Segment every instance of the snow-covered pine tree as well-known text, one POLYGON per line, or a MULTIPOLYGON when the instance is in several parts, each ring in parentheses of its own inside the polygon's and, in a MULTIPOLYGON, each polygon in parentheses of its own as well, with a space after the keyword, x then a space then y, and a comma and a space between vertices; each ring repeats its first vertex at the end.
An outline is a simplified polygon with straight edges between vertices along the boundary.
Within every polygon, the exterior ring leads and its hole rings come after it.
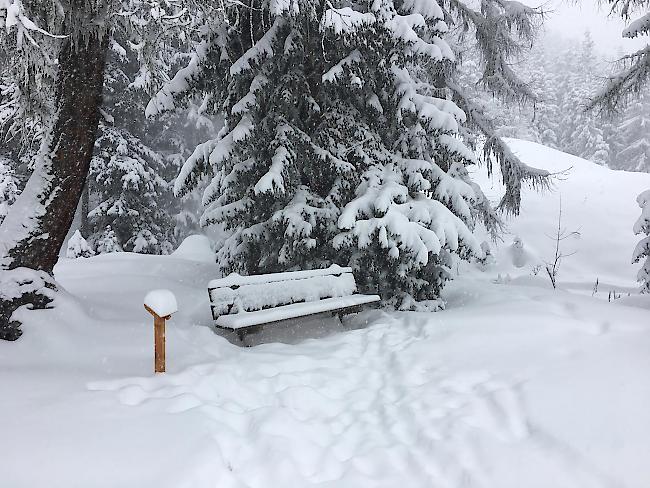
POLYGON ((611 149, 609 143, 605 141, 603 129, 595 127, 591 133, 586 145, 586 153, 591 155, 587 158, 593 162, 600 165, 608 165, 609 161, 611 161, 611 149))
MULTIPOLYGON (((173 170, 174 180, 184 163, 198 145, 216 133, 223 125, 221 116, 214 118, 206 115, 207 105, 205 98, 202 103, 196 103, 192 100, 189 100, 184 110, 178 110, 162 115, 168 128, 164 132, 164 137, 168 141, 169 149, 165 155, 166 162, 173 170)), ((201 195, 211 179, 206 175, 197 185, 195 191, 189 192, 179 199, 172 195, 170 211, 174 219, 174 236, 178 244, 188 236, 202 233, 200 218, 203 211, 201 195)))
POLYGON ((18 167, 25 167, 25 174, 32 170, 34 156, 38 151, 43 135, 43 114, 51 111, 52 99, 42 93, 31 102, 25 100, 26 96, 22 92, 13 72, 15 68, 11 59, 0 59, 0 141, 2 145, 4 155, 16 162, 18 167))
MULTIPOLYGON (((172 194, 173 180, 178 172, 178 151, 188 156, 186 143, 205 133, 204 126, 212 128, 211 121, 201 115, 201 108, 191 103, 188 110, 154 120, 145 118, 145 110, 152 81, 148 67, 137 60, 143 56, 140 45, 135 45, 127 39, 113 36, 106 70, 103 113, 89 176, 89 224, 92 242, 99 237, 107 225, 111 225, 122 249, 133 252, 163 254, 171 252, 191 227, 189 211, 172 194), (187 222, 187 229, 179 228, 179 220, 187 222), (192 127, 185 131, 183 126, 193 122, 192 127)), ((176 54, 173 46, 167 46, 167 51, 158 54, 160 63, 173 64, 176 54)))
POLYGON ((100 134, 96 142, 96 150, 91 163, 89 178, 91 205, 88 217, 91 227, 94 231, 92 240, 98 237, 108 225, 112 227, 122 248, 127 251, 154 254, 167 254, 174 249, 174 223, 171 216, 161 204, 171 190, 170 185, 158 172, 167 169, 163 157, 144 144, 142 140, 127 130, 103 123, 100 128, 100 134))
MULTIPOLYGON (((202 233, 203 231, 200 220, 203 211, 202 200, 202 194, 208 184, 209 178, 205 178, 197 184, 196 191, 189 192, 179 198, 175 197, 177 204, 173 217, 174 219, 174 235, 177 242, 181 242, 188 236, 202 233)), ((178 152, 171 155, 167 158, 170 164, 176 168, 178 173, 191 153, 178 152)))
POLYGON ((558 149, 561 132, 559 124, 560 114, 557 72, 553 71, 557 64, 558 52, 554 46, 550 46, 549 38, 544 38, 543 42, 537 42, 528 57, 524 68, 529 75, 534 92, 538 94, 538 100, 532 105, 532 114, 529 107, 529 116, 532 120, 531 124, 535 129, 537 138, 541 144, 558 149))
MULTIPOLYGON (((353 265, 363 291, 377 290, 385 300, 398 307, 440 306, 439 293, 454 259, 482 254, 471 230, 486 201, 469 179, 464 165, 476 163, 474 155, 460 140, 460 128, 467 116, 451 99, 448 82, 455 55, 443 38, 448 31, 442 8, 433 0, 346 2, 265 0, 227 5, 226 22, 212 23, 206 31, 211 33, 199 46, 190 64, 173 78, 149 104, 149 115, 174 107, 176 97, 188 90, 211 96, 216 111, 225 111, 225 126, 217 138, 199 145, 185 164, 175 185, 178 196, 186 194, 206 172, 214 177, 204 194, 203 224, 224 223, 233 233, 218 254, 224 270, 249 274, 326 266, 334 262, 353 265)), ((509 191, 505 203, 516 210, 522 179, 542 182, 546 175, 521 164, 506 148, 493 141, 509 191)), ((501 51, 495 64, 488 60, 489 82, 495 84, 505 64, 501 51)), ((507 3, 511 7, 527 9, 516 2, 507 3)))
POLYGON ((144 112, 148 96, 134 81, 139 74, 140 67, 133 46, 124 39, 113 38, 107 64, 104 91, 105 105, 88 178, 89 202, 89 226, 91 230, 91 243, 99 238, 108 226, 112 228, 122 250, 142 253, 167 254, 175 247, 174 222, 168 210, 172 197, 170 180, 175 176, 175 168, 151 146, 162 146, 157 139, 163 132, 163 124, 145 119, 144 112))
POLYGON ((606 165, 612 160, 612 150, 609 143, 605 140, 603 128, 606 121, 592 112, 584 110, 587 101, 593 92, 595 83, 598 78, 598 65, 593 40, 587 31, 579 48, 575 51, 570 49, 565 52, 562 72, 559 76, 558 96, 560 100, 561 108, 559 148, 566 152, 592 161, 597 164, 606 165))
POLYGON ((115 252, 120 252, 124 250, 120 247, 119 239, 109 224, 99 236, 95 238, 95 243, 94 241, 96 252, 99 254, 103 254, 115 252))
POLYGON ((633 263, 642 262, 642 266, 637 276, 638 281, 641 283, 641 293, 650 293, 650 189, 638 195, 637 202, 641 208, 641 215, 634 225, 634 234, 644 234, 645 236, 637 245, 633 254, 633 263))
MULTIPOLYGON (((567 146, 565 151, 601 165, 607 165, 610 160, 610 146, 604 139, 603 130, 598 126, 602 124, 602 120, 597 120, 595 116, 588 112, 581 112, 581 108, 576 106, 574 120, 574 131, 570 133, 570 137, 565 142, 567 146)), ((584 100, 587 98, 578 96, 574 100, 584 100)))
POLYGON ((66 257, 71 259, 92 257, 95 253, 81 234, 79 230, 76 230, 73 235, 68 241, 66 253, 66 257))

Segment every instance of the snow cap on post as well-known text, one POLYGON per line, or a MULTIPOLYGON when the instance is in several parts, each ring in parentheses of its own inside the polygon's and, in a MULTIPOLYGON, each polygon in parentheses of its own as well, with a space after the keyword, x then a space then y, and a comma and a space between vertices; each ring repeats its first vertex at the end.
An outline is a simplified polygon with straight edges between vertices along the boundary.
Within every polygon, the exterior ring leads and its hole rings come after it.
POLYGON ((144 304, 146 306, 154 312, 160 317, 167 317, 178 311, 177 301, 175 296, 171 291, 164 289, 150 291, 145 297, 144 304))

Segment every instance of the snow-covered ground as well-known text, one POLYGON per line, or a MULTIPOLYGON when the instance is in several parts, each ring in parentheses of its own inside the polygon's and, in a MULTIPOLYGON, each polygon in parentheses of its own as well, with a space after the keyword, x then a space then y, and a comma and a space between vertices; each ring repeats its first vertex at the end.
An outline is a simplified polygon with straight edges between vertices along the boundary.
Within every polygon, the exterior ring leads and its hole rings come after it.
MULTIPOLYGON (((540 193, 525 191, 522 198, 521 217, 507 221, 509 234, 504 237, 504 242, 498 252, 498 265, 494 269, 510 273, 508 267, 517 261, 512 254, 518 253, 511 246, 515 237, 519 236, 523 242, 524 266, 520 269, 515 269, 512 275, 532 274, 537 266, 553 261, 560 203, 562 207, 561 227, 566 238, 560 243, 561 251, 569 256, 562 260, 558 277, 563 287, 592 293, 595 282, 599 280, 598 295, 607 297, 610 290, 626 294, 639 289, 635 281, 640 265, 631 264, 632 252, 640 237, 633 235, 632 228, 641 211, 636 202, 637 195, 650 187, 650 174, 611 170, 574 156, 531 142, 509 139, 510 147, 529 165, 546 169, 557 174, 552 191, 540 193)), ((503 191, 498 174, 488 179, 485 168, 480 168, 472 174, 488 196, 496 201, 503 191)), ((545 275, 543 268, 538 274, 545 275)))
POLYGON ((53 311, 25 312, 24 338, 15 343, 0 342, 0 454, 0 487, 215 488, 299 487, 598 488, 647 488, 650 484, 650 303, 638 295, 607 302, 609 288, 633 293, 635 268, 628 264, 635 241, 630 229, 639 212, 633 197, 650 186, 650 175, 614 172, 531 143, 511 142, 527 163, 556 170, 574 167, 559 185, 566 228, 580 231, 580 239, 566 242, 567 252, 578 251, 563 263, 559 277, 561 289, 554 291, 536 266, 551 257, 558 195, 524 194, 523 218, 510 222, 510 230, 524 242, 524 253, 510 249, 511 235, 496 252, 497 260, 483 271, 467 266, 446 290, 447 310, 437 313, 390 313, 369 311, 352 318, 340 333, 295 344, 268 344, 251 348, 235 347, 212 332, 206 284, 219 273, 193 246, 174 256, 104 255, 88 259, 62 260, 55 273, 70 294, 61 298, 53 311), (153 331, 151 317, 143 308, 144 295, 155 288, 172 290, 180 309, 167 324, 167 374, 153 376, 153 331), (593 298, 590 292, 597 277, 601 286, 593 298))

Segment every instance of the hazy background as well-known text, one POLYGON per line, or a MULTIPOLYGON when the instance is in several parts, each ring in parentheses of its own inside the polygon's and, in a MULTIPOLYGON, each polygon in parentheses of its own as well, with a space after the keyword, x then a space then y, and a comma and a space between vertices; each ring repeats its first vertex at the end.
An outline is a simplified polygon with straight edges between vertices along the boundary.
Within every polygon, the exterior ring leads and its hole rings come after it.
POLYGON ((572 38, 581 38, 585 31, 590 31, 597 48, 607 56, 616 57, 620 51, 627 52, 640 47, 646 43, 642 40, 637 39, 633 40, 622 38, 621 33, 626 25, 619 17, 608 17, 609 9, 605 6, 600 6, 597 0, 522 0, 527 4, 533 6, 541 6, 550 12, 546 22, 545 35, 572 38))

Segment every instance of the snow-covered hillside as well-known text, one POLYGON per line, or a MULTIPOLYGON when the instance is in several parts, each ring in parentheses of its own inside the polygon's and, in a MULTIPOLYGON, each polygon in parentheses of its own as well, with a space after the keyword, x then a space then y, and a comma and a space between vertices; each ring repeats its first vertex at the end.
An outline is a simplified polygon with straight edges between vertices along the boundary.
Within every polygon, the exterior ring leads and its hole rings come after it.
MULTIPOLYGON (((521 217, 508 219, 508 231, 498 253, 498 270, 516 275, 531 274, 536 266, 553 260, 560 204, 562 208, 562 227, 567 233, 578 232, 576 236, 565 239, 561 244, 561 252, 572 255, 564 259, 560 267, 559 283, 566 288, 579 288, 591 292, 597 278, 600 292, 614 290, 627 292, 637 289, 635 281, 639 265, 631 265, 632 252, 638 239, 631 229, 641 212, 635 200, 637 195, 650 187, 650 174, 612 170, 583 159, 531 142, 512 139, 508 143, 526 164, 558 174, 551 192, 538 193, 530 189, 524 191, 522 197, 521 217), (512 265, 512 242, 517 235, 524 244, 524 266, 519 269, 512 265)), ((503 190, 497 175, 490 179, 484 166, 475 172, 476 179, 489 197, 497 201, 503 190)))
POLYGON ((209 249, 195 254, 192 245, 173 256, 145 256, 123 253, 60 262, 55 273, 70 294, 60 297, 54 310, 24 312, 24 336, 16 343, 0 342, 0 418, 4 419, 0 444, 0 486, 10 488, 214 488, 394 487, 507 488, 645 488, 650 487, 650 382, 650 310, 626 305, 642 300, 603 300, 583 291, 595 280, 632 290, 635 269, 628 264, 635 240, 630 229, 638 213, 633 196, 650 185, 650 175, 617 173, 531 143, 512 142, 527 163, 556 170, 574 166, 566 180, 559 182, 567 228, 580 227, 581 239, 569 243, 579 252, 566 259, 559 276, 564 289, 552 290, 545 276, 532 274, 535 264, 550 255, 551 242, 547 237, 555 228, 558 195, 524 194, 525 219, 512 220, 509 228, 523 240, 527 257, 524 267, 514 267, 509 239, 497 250, 498 261, 481 270, 469 265, 445 291, 448 309, 437 313, 389 313, 370 311, 351 318, 336 334, 291 345, 275 343, 251 348, 238 348, 212 332, 206 284, 218 275, 217 266, 204 261, 209 249), (167 325, 167 374, 153 376, 151 316, 142 307, 146 292, 164 287, 177 295, 179 311, 167 325), (513 280, 495 279, 508 273, 513 280))

